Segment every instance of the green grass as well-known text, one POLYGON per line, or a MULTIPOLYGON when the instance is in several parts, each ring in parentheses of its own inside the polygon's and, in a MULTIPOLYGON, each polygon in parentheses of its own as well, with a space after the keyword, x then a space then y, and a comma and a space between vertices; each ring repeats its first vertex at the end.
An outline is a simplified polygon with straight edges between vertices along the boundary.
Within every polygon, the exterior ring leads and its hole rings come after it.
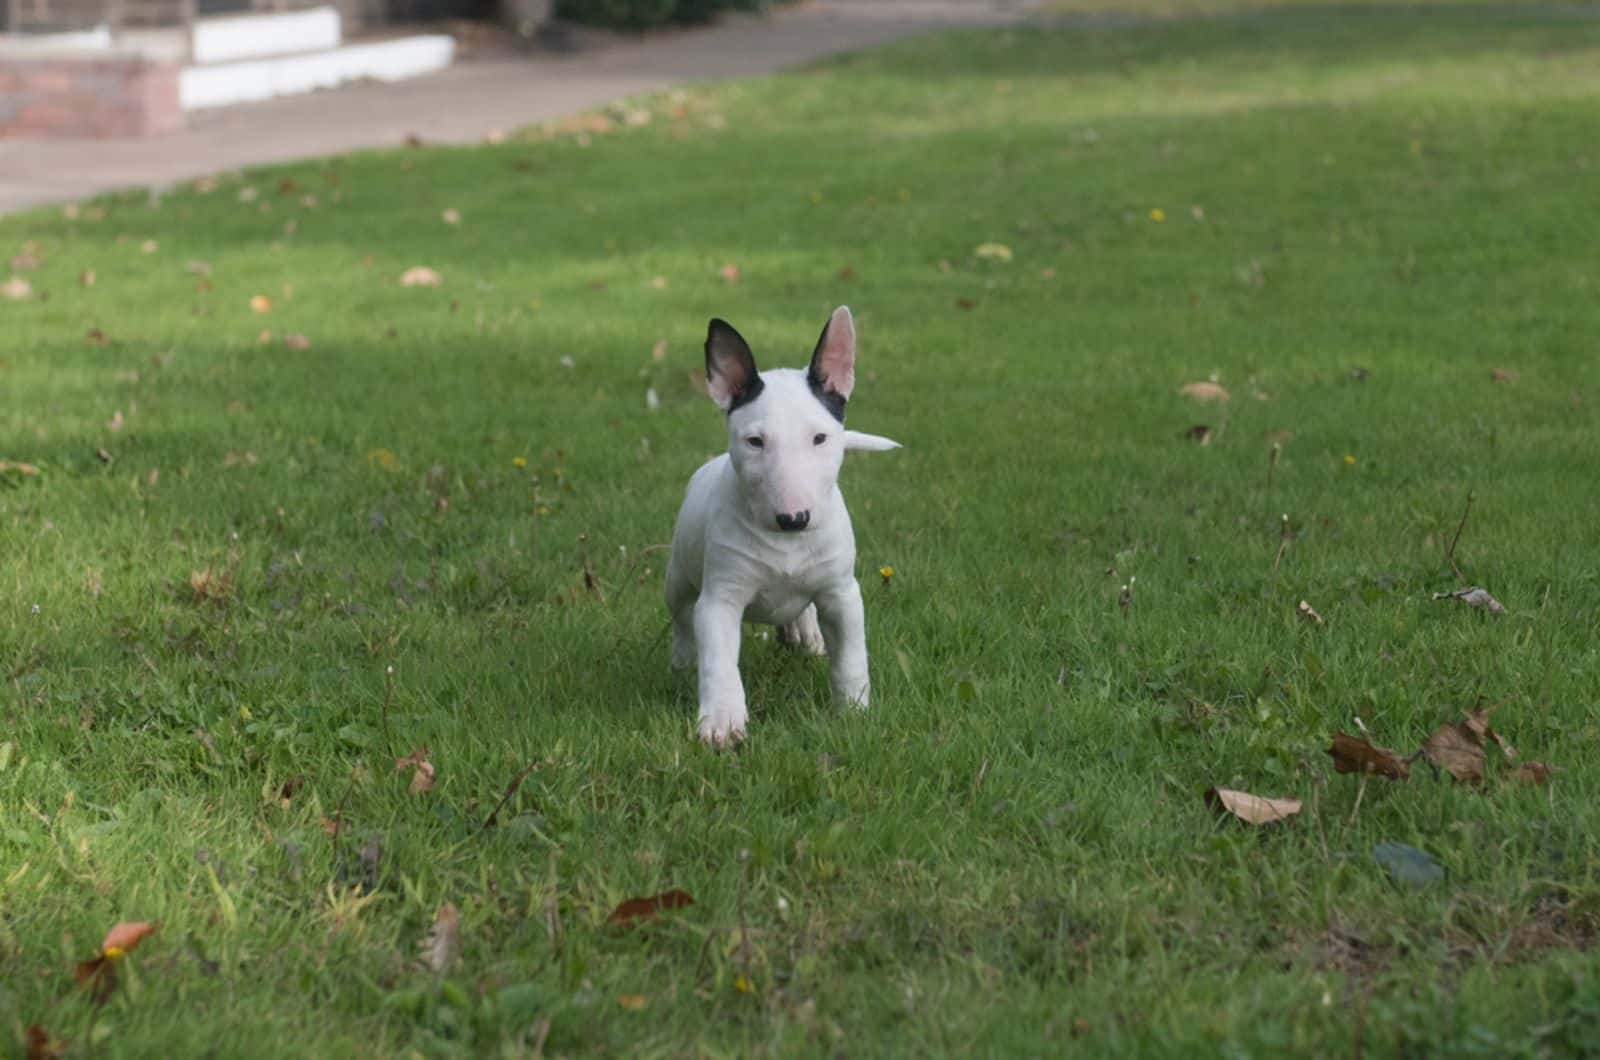
POLYGON ((646 100, 651 124, 464 149, 359 155, 0 221, 8 255, 33 240, 32 299, 0 302, 0 458, 38 465, 0 488, 0 1026, 44 1025, 78 1056, 499 1056, 560 1055, 1582 1056, 1600 1049, 1597 859, 1600 390, 1600 21, 1445 11, 943 36, 777 78, 646 100), (856 717, 827 702, 825 667, 746 638, 751 741, 719 755, 693 743, 693 687, 667 671, 660 552, 689 472, 724 441, 718 414, 692 384, 707 316, 730 318, 768 366, 802 363, 828 309, 854 307, 863 345, 851 425, 902 440, 904 451, 848 460, 876 688, 872 711, 856 717), (1482 698, 1522 755, 1563 769, 1551 787, 1456 787, 1419 764, 1399 785, 1334 775, 1322 748, 1359 715, 1380 743, 1405 750, 1482 698), (70 974, 116 920, 159 920, 96 1017, 70 974), (1213 784, 1305 799, 1299 820, 1259 831, 1216 820, 1200 797, 1213 784), (1498 619, 1429 596, 1458 585, 1443 556, 1470 492, 1476 498, 1455 559, 1510 609, 1498 619), (1440 886, 1397 890, 1371 857, 1386 839, 1425 849, 1448 873, 1440 886), (460 907, 462 962, 442 978, 417 965, 417 947, 442 901, 460 907), (630 933, 603 923, 618 901, 679 886, 696 905, 630 933), (434 791, 412 797, 392 760, 425 744, 438 771, 434 791), (1215 375, 1233 398, 1197 406, 1178 388, 1215 375), (536 766, 487 832, 477 827, 526 763, 536 766), (378 887, 362 895, 359 850, 376 840, 378 887), (441 288, 402 288, 403 270, 437 268, 441 288), (1010 247, 1009 264, 973 254, 986 241, 1010 247), (1274 576, 1283 512, 1293 533, 1274 576))

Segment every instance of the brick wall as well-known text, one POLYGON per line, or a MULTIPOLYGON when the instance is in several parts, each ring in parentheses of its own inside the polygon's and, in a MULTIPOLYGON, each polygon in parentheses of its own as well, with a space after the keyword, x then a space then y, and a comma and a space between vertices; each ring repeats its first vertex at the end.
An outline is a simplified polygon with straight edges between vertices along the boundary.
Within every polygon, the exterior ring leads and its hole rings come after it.
POLYGON ((72 57, 40 56, 0 58, 0 139, 24 138, 141 136, 181 129, 184 121, 178 95, 178 63, 130 56, 72 57))

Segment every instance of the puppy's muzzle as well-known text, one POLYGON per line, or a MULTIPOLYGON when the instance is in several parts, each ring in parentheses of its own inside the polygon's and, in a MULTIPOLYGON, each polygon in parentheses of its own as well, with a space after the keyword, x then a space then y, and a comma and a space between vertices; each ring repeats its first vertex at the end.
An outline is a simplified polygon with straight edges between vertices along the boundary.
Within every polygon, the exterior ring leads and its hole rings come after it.
POLYGON ((794 513, 778 513, 775 518, 779 529, 785 531, 799 531, 805 529, 809 522, 811 513, 806 510, 794 513))

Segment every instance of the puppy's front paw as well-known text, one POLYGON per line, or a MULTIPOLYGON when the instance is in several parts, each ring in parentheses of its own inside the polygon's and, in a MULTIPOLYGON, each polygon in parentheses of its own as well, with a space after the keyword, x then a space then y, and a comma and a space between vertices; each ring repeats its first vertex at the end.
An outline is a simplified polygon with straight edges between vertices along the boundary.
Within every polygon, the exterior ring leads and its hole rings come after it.
POLYGON ((731 745, 742 741, 746 734, 747 715, 743 709, 725 708, 713 708, 702 713, 698 727, 698 738, 703 743, 718 748, 731 745))

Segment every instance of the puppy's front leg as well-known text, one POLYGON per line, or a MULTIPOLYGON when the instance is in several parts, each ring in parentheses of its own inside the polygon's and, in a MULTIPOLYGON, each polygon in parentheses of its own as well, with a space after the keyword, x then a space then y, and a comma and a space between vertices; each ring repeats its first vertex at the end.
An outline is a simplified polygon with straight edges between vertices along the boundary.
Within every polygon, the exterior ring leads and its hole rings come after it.
POLYGON ((843 583, 818 596, 816 601, 818 617, 830 662, 830 681, 834 694, 852 706, 863 709, 869 704, 870 685, 865 637, 864 611, 860 588, 854 577, 849 577, 843 583))
POLYGON ((747 706, 738 667, 743 606, 703 594, 694 606, 693 625, 698 659, 699 739, 718 747, 744 738, 747 722, 747 706))

